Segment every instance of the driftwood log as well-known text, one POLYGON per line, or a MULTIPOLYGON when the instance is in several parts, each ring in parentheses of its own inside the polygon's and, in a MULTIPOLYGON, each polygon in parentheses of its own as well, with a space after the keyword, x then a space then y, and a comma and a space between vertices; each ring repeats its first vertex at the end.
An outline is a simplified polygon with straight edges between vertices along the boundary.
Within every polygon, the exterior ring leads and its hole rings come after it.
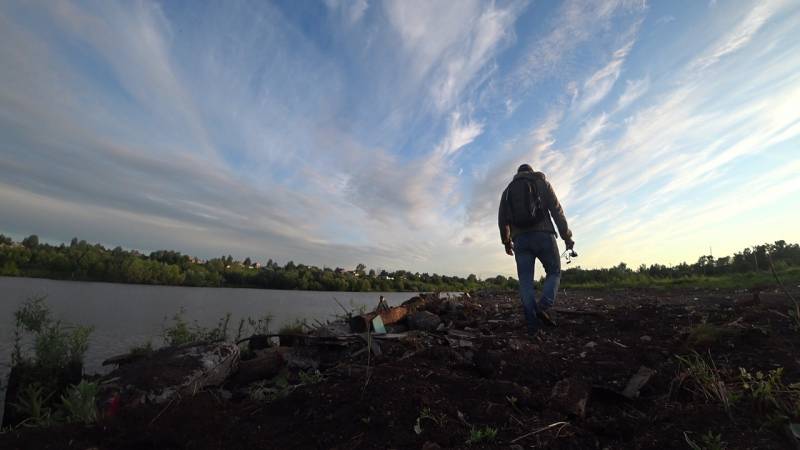
POLYGON ((245 385, 258 380, 273 378, 287 363, 285 356, 288 349, 279 347, 263 350, 256 351, 256 357, 248 360, 244 360, 240 361, 238 371, 228 381, 234 385, 245 385))

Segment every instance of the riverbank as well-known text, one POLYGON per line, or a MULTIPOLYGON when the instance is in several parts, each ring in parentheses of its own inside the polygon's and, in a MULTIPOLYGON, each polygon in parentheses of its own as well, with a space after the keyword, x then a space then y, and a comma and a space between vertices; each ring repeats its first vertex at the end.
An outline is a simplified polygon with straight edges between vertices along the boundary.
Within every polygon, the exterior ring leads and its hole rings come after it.
MULTIPOLYGON (((545 448, 687 448, 687 442, 725 441, 728 448, 782 448, 790 445, 785 427, 800 420, 800 399, 797 384, 800 379, 798 332, 787 312, 787 299, 779 292, 761 292, 755 300, 751 292, 710 290, 656 291, 633 290, 604 292, 570 292, 558 299, 557 328, 548 328, 540 338, 530 339, 524 333, 516 295, 490 295, 461 300, 464 316, 435 331, 409 331, 382 347, 380 356, 368 351, 348 356, 321 372, 319 379, 305 382, 289 375, 287 394, 265 398, 232 396, 228 383, 167 404, 126 408, 92 426, 63 426, 51 429, 19 429, 0 435, 1 448, 84 448, 466 448, 507 448, 511 445, 545 448), (767 381, 747 382, 746 373, 756 379, 759 372, 772 376, 774 402, 753 390, 767 381), (722 399, 707 388, 724 385, 722 399), (706 386, 704 375, 711 375, 714 382, 706 386)), ((429 304, 431 312, 442 313, 441 305, 429 304)))

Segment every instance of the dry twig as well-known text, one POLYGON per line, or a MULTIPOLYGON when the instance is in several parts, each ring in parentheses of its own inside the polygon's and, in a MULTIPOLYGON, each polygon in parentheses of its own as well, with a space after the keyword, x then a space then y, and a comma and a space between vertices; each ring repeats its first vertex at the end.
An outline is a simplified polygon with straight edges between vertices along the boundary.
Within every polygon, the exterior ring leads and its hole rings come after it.
POLYGON ((516 438, 510 441, 510 443, 515 443, 518 441, 556 427, 560 427, 557 434, 561 431, 562 428, 569 424, 568 422, 562 421, 561 422, 557 422, 538 429, 516 438))

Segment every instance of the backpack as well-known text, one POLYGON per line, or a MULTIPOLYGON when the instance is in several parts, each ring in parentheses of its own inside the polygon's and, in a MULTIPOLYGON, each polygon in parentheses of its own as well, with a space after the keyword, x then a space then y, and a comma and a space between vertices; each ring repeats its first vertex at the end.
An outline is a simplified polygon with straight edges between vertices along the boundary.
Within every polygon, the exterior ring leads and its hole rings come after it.
POLYGON ((545 216, 545 212, 542 206, 542 202, 535 182, 524 178, 518 178, 510 183, 506 191, 505 201, 511 224, 519 228, 531 227, 542 220, 545 216))

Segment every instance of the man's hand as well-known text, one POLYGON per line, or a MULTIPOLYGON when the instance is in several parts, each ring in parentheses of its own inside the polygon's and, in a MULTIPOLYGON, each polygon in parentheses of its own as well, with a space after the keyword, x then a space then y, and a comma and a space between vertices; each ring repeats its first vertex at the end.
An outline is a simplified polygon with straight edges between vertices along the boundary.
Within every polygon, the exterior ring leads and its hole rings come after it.
POLYGON ((510 241, 509 239, 509 241, 505 243, 505 251, 509 256, 513 256, 514 255, 513 250, 513 241, 510 241))
POLYGON ((570 238, 564 240, 566 247, 568 250, 572 250, 574 246, 574 241, 570 238))

